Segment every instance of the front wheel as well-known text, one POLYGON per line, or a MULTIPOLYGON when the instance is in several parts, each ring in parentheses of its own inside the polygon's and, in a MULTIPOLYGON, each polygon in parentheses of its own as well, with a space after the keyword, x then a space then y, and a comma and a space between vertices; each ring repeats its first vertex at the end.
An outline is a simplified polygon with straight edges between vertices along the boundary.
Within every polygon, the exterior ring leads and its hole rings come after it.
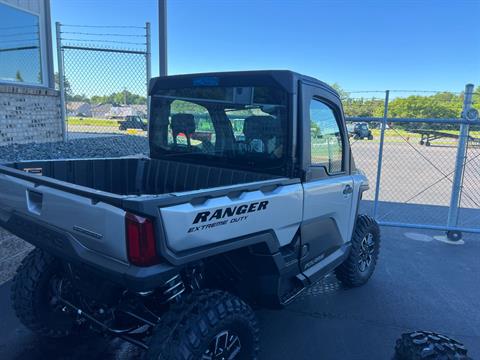
POLYGON ((183 360, 192 359, 224 359, 247 360, 257 359, 259 344, 259 330, 255 316, 251 308, 242 300, 226 292, 211 290, 205 290, 191 296, 180 307, 171 309, 164 317, 154 330, 146 356, 148 360, 158 359, 162 360, 171 359, 179 359, 183 360))
POLYGON ((337 277, 346 287, 357 287, 363 285, 369 280, 375 269, 378 257, 380 245, 380 232, 379 227, 374 219, 366 215, 360 215, 357 219, 355 227, 353 231, 350 254, 343 264, 340 265, 335 271, 337 277))

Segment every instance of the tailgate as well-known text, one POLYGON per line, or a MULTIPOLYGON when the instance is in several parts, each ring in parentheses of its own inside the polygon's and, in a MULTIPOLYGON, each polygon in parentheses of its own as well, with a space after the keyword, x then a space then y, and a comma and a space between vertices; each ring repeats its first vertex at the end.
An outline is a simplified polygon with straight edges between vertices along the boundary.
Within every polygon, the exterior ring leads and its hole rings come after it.
POLYGON ((125 240, 125 227, 124 220, 125 212, 121 209, 102 202, 94 202, 90 198, 71 193, 65 190, 60 190, 44 185, 39 185, 35 178, 31 181, 10 175, 0 174, 0 224, 2 223, 8 228, 8 221, 17 214, 68 232, 81 245, 91 251, 111 257, 126 263, 127 259, 125 240))

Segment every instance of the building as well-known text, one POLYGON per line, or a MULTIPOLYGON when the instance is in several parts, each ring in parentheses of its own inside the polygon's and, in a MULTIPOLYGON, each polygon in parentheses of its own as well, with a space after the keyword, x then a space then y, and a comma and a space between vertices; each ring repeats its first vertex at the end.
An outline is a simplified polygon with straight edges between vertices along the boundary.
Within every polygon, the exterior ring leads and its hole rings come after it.
POLYGON ((76 101, 68 101, 66 105, 67 116, 70 117, 92 117, 92 105, 86 102, 76 101))
POLYGON ((46 142, 59 141, 63 139, 63 127, 59 92, 55 90, 55 83, 53 65, 52 36, 49 0, 0 0, 0 146, 16 143, 46 142))
POLYGON ((93 119, 94 118, 101 119, 105 119, 109 118, 109 115, 111 110, 113 106, 112 104, 98 104, 100 105, 96 105, 92 106, 91 111, 93 119))
POLYGON ((147 105, 125 105, 121 106, 113 106, 110 110, 106 115, 107 118, 124 118, 128 116, 137 116, 144 117, 144 119, 147 115, 147 105))

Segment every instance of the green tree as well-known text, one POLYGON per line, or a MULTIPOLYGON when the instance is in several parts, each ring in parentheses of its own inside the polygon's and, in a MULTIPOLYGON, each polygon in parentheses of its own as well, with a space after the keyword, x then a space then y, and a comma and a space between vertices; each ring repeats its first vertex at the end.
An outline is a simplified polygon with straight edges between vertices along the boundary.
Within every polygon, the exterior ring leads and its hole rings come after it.
POLYGON ((15 76, 16 81, 20 82, 24 82, 23 78, 20 71, 18 69, 15 76))
MULTIPOLYGON (((72 100, 73 95, 71 87, 71 85, 68 79, 64 76, 64 89, 66 100, 72 100)), ((60 77, 58 72, 55 72, 54 76, 55 86, 57 90, 60 88, 60 77)))
POLYGON ((335 89, 339 94, 339 95, 342 100, 346 99, 350 97, 350 94, 343 89, 336 81, 335 83, 331 84, 331 87, 335 89))
POLYGON ((121 105, 125 104, 130 105, 135 105, 146 104, 147 100, 145 96, 137 95, 139 94, 134 94, 127 90, 124 91, 113 93, 109 95, 105 95, 101 96, 97 95, 92 96, 90 99, 93 104, 97 104, 108 103, 116 105, 121 105))

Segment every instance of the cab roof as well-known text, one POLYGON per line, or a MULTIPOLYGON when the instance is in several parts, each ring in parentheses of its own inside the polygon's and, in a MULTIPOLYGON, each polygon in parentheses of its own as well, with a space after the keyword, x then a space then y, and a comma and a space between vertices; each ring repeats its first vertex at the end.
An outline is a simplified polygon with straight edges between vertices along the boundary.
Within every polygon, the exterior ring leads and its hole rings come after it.
POLYGON ((338 98, 339 96, 336 90, 327 84, 315 78, 291 71, 287 70, 256 70, 252 71, 216 72, 174 75, 152 78, 149 84, 149 95, 153 94, 159 89, 179 88, 199 86, 269 86, 279 85, 289 93, 296 93, 298 88, 298 83, 301 82, 321 88, 330 92, 338 98))

